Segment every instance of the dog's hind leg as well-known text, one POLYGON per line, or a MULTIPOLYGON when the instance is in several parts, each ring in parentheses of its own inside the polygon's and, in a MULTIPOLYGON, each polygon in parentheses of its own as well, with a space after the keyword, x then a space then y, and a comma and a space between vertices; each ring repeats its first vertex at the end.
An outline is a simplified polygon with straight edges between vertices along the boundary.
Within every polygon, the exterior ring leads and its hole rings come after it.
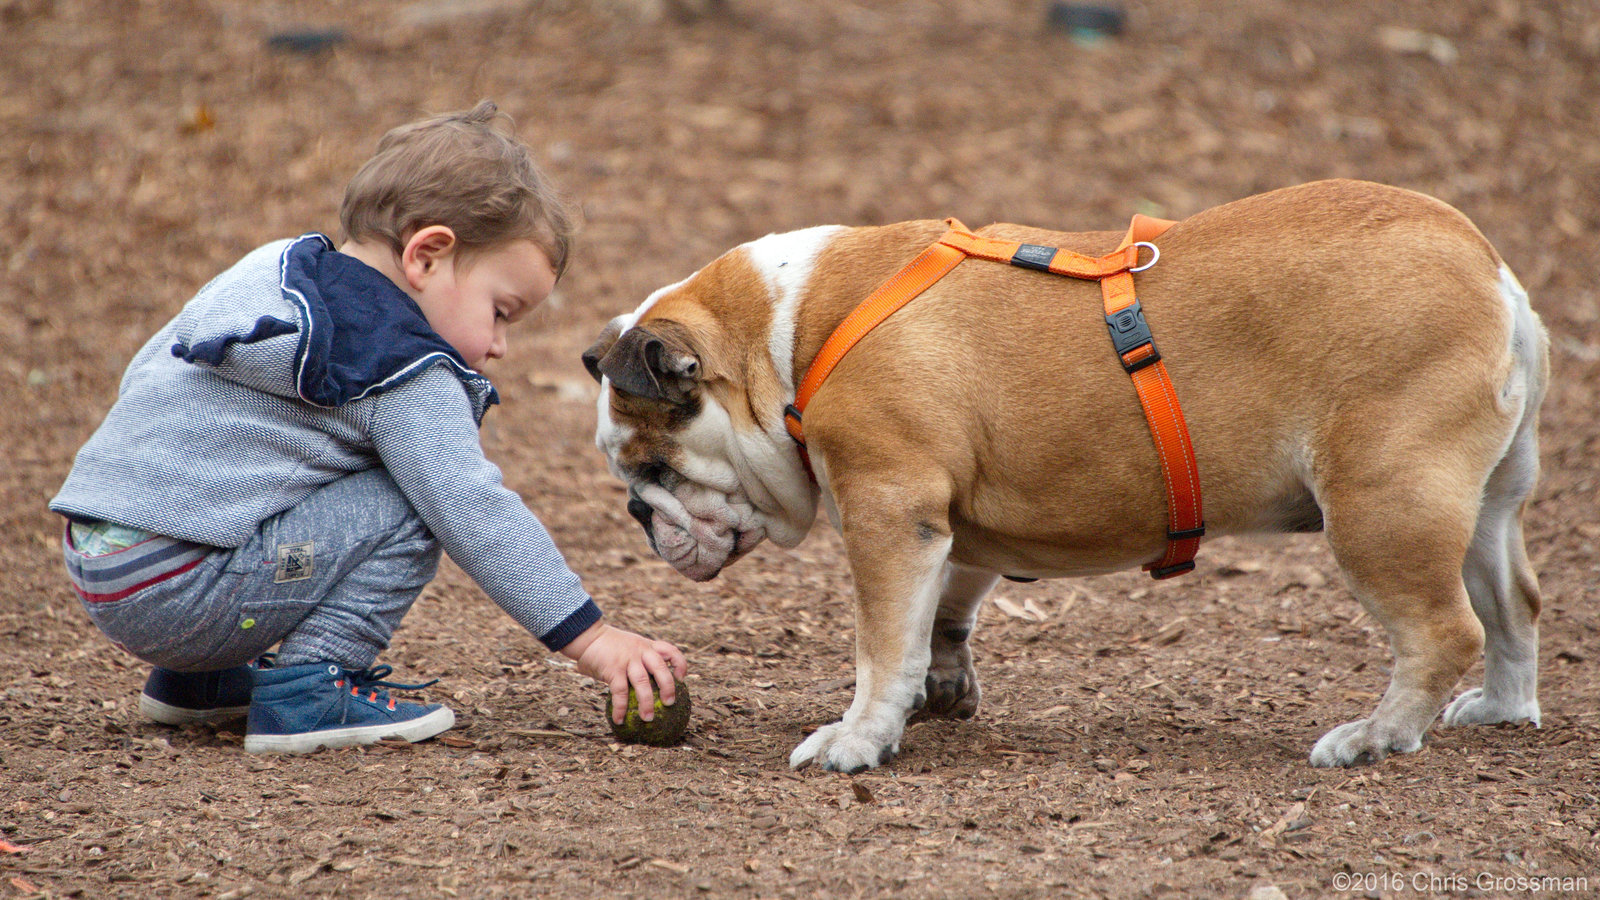
POLYGON ((1375 762, 1392 753, 1419 750, 1424 734, 1446 703, 1454 686, 1483 649, 1483 629, 1470 606, 1461 571, 1477 513, 1481 478, 1471 478, 1470 452, 1450 453, 1439 447, 1404 446, 1410 442, 1391 431, 1385 436, 1400 453, 1370 455, 1359 449, 1384 445, 1352 435, 1343 445, 1344 459, 1327 460, 1318 499, 1324 510, 1328 540, 1354 592, 1372 618, 1385 627, 1395 659, 1389 687, 1370 717, 1334 727, 1315 744, 1309 761, 1315 766, 1344 766, 1375 762))
POLYGON ((1540 708, 1537 696, 1538 618, 1541 601, 1539 587, 1524 547, 1521 519, 1526 497, 1537 475, 1537 445, 1530 430, 1527 441, 1520 432, 1511 452, 1489 481, 1484 505, 1462 572, 1473 608, 1486 630, 1484 687, 1467 690, 1448 706, 1442 721, 1448 726, 1524 721, 1540 724, 1540 708))
POLYGON ((1539 475, 1538 412, 1544 389, 1543 357, 1545 341, 1541 327, 1530 311, 1520 286, 1505 272, 1501 281, 1516 322, 1513 347, 1518 363, 1503 393, 1508 401, 1524 404, 1523 416, 1505 454, 1486 483, 1483 505, 1462 572, 1474 610, 1486 631, 1484 687, 1466 691, 1448 706, 1441 721, 1448 726, 1525 721, 1540 724, 1540 708, 1537 696, 1538 617, 1542 603, 1538 582, 1526 555, 1522 526, 1523 511, 1539 475))
POLYGON ((969 643, 982 601, 999 579, 998 575, 985 571, 947 564, 945 582, 935 618, 930 642, 931 660, 925 681, 926 701, 922 711, 929 716, 969 719, 977 712, 981 699, 981 689, 975 669, 969 643))

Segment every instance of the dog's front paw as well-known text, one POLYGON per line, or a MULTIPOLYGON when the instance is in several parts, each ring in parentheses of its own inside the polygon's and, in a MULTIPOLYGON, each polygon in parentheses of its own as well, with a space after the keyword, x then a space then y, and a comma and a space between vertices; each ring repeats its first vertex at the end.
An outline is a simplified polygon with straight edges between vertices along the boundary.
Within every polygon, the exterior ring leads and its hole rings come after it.
POLYGON ((792 768, 800 769, 816 761, 826 770, 855 774, 889 761, 899 751, 898 740, 874 738, 839 722, 822 727, 796 747, 788 760, 792 768))
POLYGON ((1393 752, 1414 752, 1421 747, 1421 735, 1408 736, 1397 733, 1392 730, 1374 726, 1371 719, 1363 719, 1338 726, 1327 733, 1315 744, 1310 756, 1311 765, 1319 767, 1346 767, 1375 763, 1393 752))
POLYGON ((1459 726, 1513 722, 1529 722, 1536 727, 1540 727, 1541 713, 1537 700, 1527 701, 1509 701, 1487 696, 1482 688, 1474 688, 1463 693, 1448 706, 1442 717, 1442 724, 1446 726, 1459 726))

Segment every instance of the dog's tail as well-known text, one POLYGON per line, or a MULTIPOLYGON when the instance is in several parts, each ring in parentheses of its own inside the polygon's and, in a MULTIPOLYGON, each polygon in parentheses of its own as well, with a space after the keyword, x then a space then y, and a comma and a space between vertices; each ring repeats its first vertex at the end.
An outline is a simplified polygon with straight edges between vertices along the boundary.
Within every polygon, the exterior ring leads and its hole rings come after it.
POLYGON ((1500 271, 1500 291, 1511 318, 1508 350, 1511 361, 1511 369, 1501 389, 1500 400, 1506 410, 1515 413, 1518 425, 1512 444, 1527 440, 1537 428, 1538 411, 1544 396, 1549 377, 1548 358, 1548 336, 1537 314, 1532 310, 1527 293, 1510 269, 1502 264, 1500 271))

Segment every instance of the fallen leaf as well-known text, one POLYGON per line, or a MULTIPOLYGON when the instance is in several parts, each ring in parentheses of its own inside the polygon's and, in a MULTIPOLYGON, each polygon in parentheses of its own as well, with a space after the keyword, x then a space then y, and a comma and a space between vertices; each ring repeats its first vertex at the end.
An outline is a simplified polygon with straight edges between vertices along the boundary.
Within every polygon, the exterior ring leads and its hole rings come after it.
POLYGON ((874 802, 874 797, 871 791, 863 784, 857 781, 852 781, 851 786, 855 797, 858 802, 865 804, 874 802))
POLYGON ((657 858, 649 860, 648 865, 681 874, 688 874, 690 870, 689 866, 673 862, 669 860, 657 858))
POLYGON ((1380 26, 1377 30, 1377 39, 1380 45, 1392 52, 1404 54, 1426 55, 1436 63, 1447 65, 1454 63, 1460 55, 1453 42, 1441 35, 1412 29, 1393 26, 1380 26))
POLYGON ((313 863, 290 872, 286 880, 287 886, 295 886, 309 880, 315 876, 332 862, 328 859, 322 859, 313 863))
POLYGON ((1297 802, 1291 806, 1285 814, 1276 822, 1260 833, 1259 839, 1262 844, 1270 847, 1275 845, 1278 837, 1292 825, 1302 818, 1307 805, 1303 802, 1297 802))
POLYGON ((4 839, 0 839, 0 852, 15 854, 23 854, 31 851, 32 847, 28 845, 15 844, 4 839))
POLYGON ((1009 598, 997 595, 993 600, 994 605, 1008 616, 1026 621, 1037 623, 1043 622, 1045 617, 1041 611, 1029 601, 1026 605, 1020 605, 1009 598))

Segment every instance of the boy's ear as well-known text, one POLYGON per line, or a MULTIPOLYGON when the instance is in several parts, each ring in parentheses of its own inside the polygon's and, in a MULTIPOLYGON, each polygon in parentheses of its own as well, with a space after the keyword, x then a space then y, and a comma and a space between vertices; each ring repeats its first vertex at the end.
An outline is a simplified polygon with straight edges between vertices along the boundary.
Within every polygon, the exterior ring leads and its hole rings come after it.
POLYGON ((412 290, 421 290, 429 277, 436 272, 441 264, 451 260, 459 242, 452 229, 443 225, 432 225, 417 230, 407 241, 401 255, 401 267, 412 290))

